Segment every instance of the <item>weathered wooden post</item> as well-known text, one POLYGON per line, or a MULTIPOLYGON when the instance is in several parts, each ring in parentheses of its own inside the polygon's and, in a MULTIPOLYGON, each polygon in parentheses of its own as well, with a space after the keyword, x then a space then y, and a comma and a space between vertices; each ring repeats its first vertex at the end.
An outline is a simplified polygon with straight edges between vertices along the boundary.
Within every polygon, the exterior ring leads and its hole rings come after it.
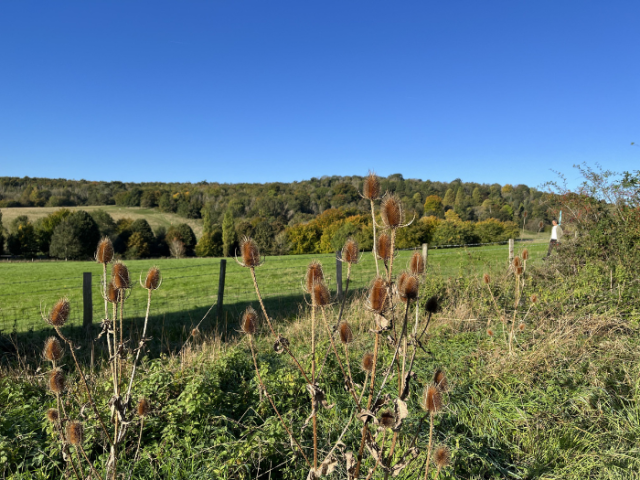
POLYGON ((426 269, 428 257, 428 244, 424 243, 423 245, 422 243, 422 253, 423 261, 426 269))
POLYGON ((226 265, 226 259, 221 259, 220 264, 219 282, 217 300, 217 317, 219 321, 222 317, 223 313, 223 301, 225 281, 226 265))
POLYGON ((91 328, 92 322, 92 315, 93 311, 92 300, 91 284, 92 284, 91 272, 83 272, 83 326, 87 329, 91 328))
POLYGON ((342 270, 341 251, 336 251, 336 281, 337 295, 338 299, 341 299, 343 294, 342 287, 342 270))
POLYGON ((509 266, 511 266, 513 262, 514 256, 514 239, 509 239, 508 247, 509 249, 508 253, 509 257, 509 266))

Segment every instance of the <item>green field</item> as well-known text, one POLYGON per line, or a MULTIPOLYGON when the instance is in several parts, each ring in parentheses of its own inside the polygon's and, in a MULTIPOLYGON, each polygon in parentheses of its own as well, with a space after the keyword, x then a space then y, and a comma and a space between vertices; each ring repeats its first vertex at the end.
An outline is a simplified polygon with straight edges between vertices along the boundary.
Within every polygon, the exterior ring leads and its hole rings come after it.
MULTIPOLYGON (((57 299, 64 295, 70 299, 73 308, 69 325, 77 327, 82 324, 82 274, 87 271, 92 273, 94 323, 98 323, 104 314, 104 303, 99 292, 103 268, 94 262, 4 262, 0 263, 0 332, 5 333, 39 330, 47 326, 40 317, 41 308, 45 313, 57 299)), ((132 277, 136 279, 145 273, 150 266, 158 265, 164 277, 162 288, 153 294, 152 314, 157 323, 172 329, 187 329, 199 322, 211 305, 216 304, 220 266, 220 258, 192 258, 188 259, 162 259, 127 261, 132 277)), ((316 258, 322 262, 330 288, 335 292, 336 264, 335 256, 331 254, 314 254, 293 256, 269 257, 257 271, 257 277, 263 294, 275 316, 285 317, 295 315, 303 301, 301 285, 307 263, 316 258)), ((429 250, 428 271, 430 275, 450 277, 481 274, 506 267, 509 249, 505 244, 479 247, 429 250)), ((228 258, 224 294, 225 316, 217 320, 214 308, 202 327, 215 327, 214 321, 235 322, 239 311, 249 302, 255 302, 255 294, 249 272, 228 258)), ((371 255, 367 252, 353 269, 349 291, 357 291, 368 285, 375 273, 375 264, 371 255)), ((146 292, 136 284, 126 304, 127 318, 143 317, 146 304, 146 292)), ((524 242, 516 245, 516 254, 527 246, 533 263, 539 262, 547 248, 545 243, 524 242)), ((395 260, 396 272, 406 267, 411 251, 401 251, 395 260)), ((343 289, 346 285, 346 266, 343 272, 343 289)))

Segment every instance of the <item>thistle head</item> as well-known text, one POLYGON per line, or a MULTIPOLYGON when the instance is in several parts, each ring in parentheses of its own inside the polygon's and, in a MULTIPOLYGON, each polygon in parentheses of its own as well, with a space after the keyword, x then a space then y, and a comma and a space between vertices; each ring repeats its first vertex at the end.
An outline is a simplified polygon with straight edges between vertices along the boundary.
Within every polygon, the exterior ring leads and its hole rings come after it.
POLYGON ((322 265, 319 261, 315 260, 307 265, 307 270, 305 280, 306 291, 309 293, 312 293, 314 285, 324 282, 324 275, 322 265))
POLYGON ((522 252, 522 259, 523 261, 527 261, 529 257, 529 254, 528 249, 525 248, 522 252))
POLYGON ((350 237, 346 241, 341 253, 341 257, 342 261, 352 265, 357 264, 359 260, 359 248, 358 244, 354 239, 350 237))
POLYGON ((385 428, 393 428, 395 424, 395 416, 392 410, 387 409, 381 412, 379 420, 380 425, 385 428))
POLYGON ((111 241, 108 237, 104 237, 99 243, 97 249, 95 257, 97 262, 103 264, 107 264, 111 262, 113 258, 114 254, 114 250, 113 245, 111 241))
POLYGON ((257 243, 251 237, 244 236, 240 243, 240 249, 242 260, 242 265, 249 268, 254 268, 260 266, 261 264, 260 252, 257 243))
POLYGON ((150 406, 149 401, 145 398, 144 397, 139 399, 137 406, 137 415, 142 418, 146 417, 149 414, 150 410, 150 406))
POLYGON ((413 253, 411 258, 410 263, 409 271, 414 275, 418 276, 424 274, 425 268, 424 258, 420 252, 417 251, 413 253))
POLYGON ((450 453, 447 447, 441 446, 436 449, 434 455, 434 460, 436 465, 439 470, 446 467, 450 464, 450 453))
POLYGON ((401 300, 405 303, 413 301, 417 299, 419 290, 419 281, 417 276, 411 274, 406 272, 402 272, 397 281, 398 293, 401 300))
POLYGON ((438 413, 442 408, 442 397, 439 389, 433 384, 429 384, 426 388, 423 398, 423 408, 430 413, 438 413))
POLYGON ((383 232, 378 238, 376 246, 376 253, 379 258, 386 262, 391 258, 391 239, 389 235, 383 232))
POLYGON ((400 199, 394 194, 387 193, 383 199, 381 205, 381 217, 385 226, 391 229, 395 229, 401 226, 404 221, 404 213, 400 199))
POLYGON ((378 275, 374 280, 369 295, 369 306, 371 310, 379 314, 383 313, 387 308, 389 303, 388 298, 388 293, 387 284, 384 278, 378 275))
POLYGON ((107 300, 111 303, 117 303, 119 300, 119 294, 118 290, 115 285, 114 281, 112 279, 107 286, 107 300))
POLYGON ((61 369, 55 369, 50 372, 49 383, 50 390, 57 394, 61 394, 65 389, 66 385, 66 381, 64 373, 61 369))
POLYGON ((59 419, 59 413, 57 409, 51 408, 49 409, 48 409, 46 414, 48 421, 52 423, 56 423, 59 419))
POLYGON ((371 372, 373 368, 374 363, 373 360, 373 354, 371 353, 367 353, 363 356, 362 363, 362 369, 366 372, 371 372))
POLYGON ((318 307, 323 307, 329 304, 331 299, 329 290, 325 283, 321 282, 313 285, 312 296, 312 300, 314 305, 318 307))
POLYGON ((367 199, 372 200, 372 201, 378 199, 380 195, 380 185, 378 177, 376 176, 374 172, 370 172, 368 176, 365 179, 363 185, 363 192, 362 196, 367 199))
POLYGON ((130 288, 130 278, 129 271, 125 264, 119 261, 114 263, 112 270, 112 280, 114 287, 118 290, 124 290, 130 288))
POLYGON ((49 316, 48 321, 52 326, 57 327, 61 327, 65 324, 68 319, 70 312, 70 305, 69 301, 66 297, 60 299, 54 306, 51 311, 49 316))
POLYGON ((353 333, 351 328, 347 322, 345 321, 340 324, 339 331, 340 339, 343 344, 348 344, 352 342, 353 340, 353 333))
POLYGON ((428 313, 434 314, 437 312, 438 308, 438 301, 436 296, 434 295, 428 299, 426 303, 425 308, 428 313))
POLYGON ((63 355, 64 351, 62 346, 59 340, 55 337, 49 337, 45 342, 44 352, 43 353, 45 358, 49 361, 53 362, 59 360, 63 355))
POLYGON ((446 377, 444 373, 441 369, 437 369, 434 374, 433 382, 436 387, 442 392, 443 392, 447 391, 448 387, 448 382, 446 377))
POLYGON ((258 317, 257 313, 250 305, 242 315, 241 320, 241 327, 243 332, 248 335, 254 335, 257 329, 257 325, 258 317))
POLYGON ((144 288, 148 290, 154 290, 158 289, 162 281, 162 277, 159 268, 153 265, 149 270, 145 279, 144 288))
POLYGON ((490 274, 484 273, 483 278, 483 282, 488 285, 490 284, 491 279, 489 275, 490 274))
POLYGON ((83 442, 84 438, 84 429, 82 423, 76 421, 72 421, 67 426, 67 439, 69 443, 75 446, 81 446, 83 442))

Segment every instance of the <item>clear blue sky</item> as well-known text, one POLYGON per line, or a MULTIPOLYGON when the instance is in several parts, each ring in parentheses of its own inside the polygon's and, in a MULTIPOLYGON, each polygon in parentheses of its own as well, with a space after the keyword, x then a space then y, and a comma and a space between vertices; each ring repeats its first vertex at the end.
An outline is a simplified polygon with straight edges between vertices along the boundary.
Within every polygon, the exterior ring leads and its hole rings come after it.
POLYGON ((365 175, 370 168, 382 175, 401 172, 405 177, 449 181, 457 177, 466 181, 538 184, 555 177, 550 168, 573 175, 571 165, 584 161, 616 170, 640 169, 640 148, 629 146, 632 141, 640 142, 640 1, 418 1, 306 0, 40 1, 0 1, 0 176, 32 176, 98 180, 259 182, 300 180, 325 175, 365 175))

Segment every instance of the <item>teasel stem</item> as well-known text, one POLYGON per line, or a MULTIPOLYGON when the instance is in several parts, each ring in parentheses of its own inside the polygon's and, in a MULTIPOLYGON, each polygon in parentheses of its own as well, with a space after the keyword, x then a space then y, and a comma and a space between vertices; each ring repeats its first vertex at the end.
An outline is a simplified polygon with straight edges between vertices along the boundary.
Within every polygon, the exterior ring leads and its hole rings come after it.
POLYGON ((338 327, 341 321, 347 297, 349 287, 351 271, 351 267, 352 267, 351 263, 347 263, 347 270, 346 285, 345 290, 343 294, 343 297, 338 316, 336 327, 338 327))
POLYGON ((84 374, 80 366, 76 356, 74 346, 72 341, 68 339, 63 335, 58 327, 54 327, 57 333, 63 341, 68 344, 70 350, 76 366, 85 387, 89 400, 89 402, 100 424, 104 434, 108 441, 110 445, 113 445, 113 441, 109 435, 105 425, 96 406, 96 404, 91 393, 84 374))
MULTIPOLYGON (((270 319, 268 315, 258 286, 257 279, 255 274, 255 270, 252 266, 250 269, 256 294, 260 304, 263 314, 274 337, 277 339, 278 337, 271 323, 270 319)), ((288 346, 284 345, 283 346, 284 349, 292 359, 303 377, 308 384, 312 384, 308 376, 303 368, 297 359, 293 354, 288 346)))
MULTIPOLYGON (((491 289, 490 284, 487 283, 487 287, 489 291, 494 305, 496 310, 496 313, 500 316, 501 316, 500 311, 496 302, 495 297, 491 289)), ((489 327, 491 322, 491 318, 489 318, 487 323, 487 327, 489 327)))
POLYGON ((78 468, 80 471, 81 478, 84 479, 86 478, 84 472, 84 470, 81 463, 82 463, 82 458, 80 452, 80 451, 77 446, 74 446, 75 448, 78 461, 78 468))
POLYGON ((130 398, 131 391, 136 371, 137 363, 139 359, 140 354, 144 346, 146 338, 146 333, 148 321, 150 310, 152 289, 148 289, 148 296, 146 312, 142 335, 137 351, 136 356, 133 363, 132 370, 126 394, 124 400, 124 404, 127 405, 130 398))
POLYGON ((430 425, 429 440, 427 457, 424 480, 427 480, 431 453, 432 447, 433 429, 434 417, 434 413, 432 410, 430 413, 430 425))
POLYGON ((141 439, 143 431, 144 423, 144 417, 142 417, 141 420, 140 430, 137 445, 136 451, 134 457, 134 465, 137 460, 141 444, 141 439))
POLYGON ((383 438, 382 438, 380 455, 379 455, 373 468, 369 473, 365 480, 370 480, 372 477, 380 462, 384 455, 384 450, 386 438, 386 428, 383 433, 383 438))
MULTIPOLYGON (((91 473, 95 476, 97 480, 102 480, 101 478, 95 470, 84 449, 81 445, 77 445, 75 450, 79 450, 82 454, 82 455, 85 459, 89 465, 91 473)), ((83 476, 84 478, 84 473, 83 476)))
POLYGON ((373 254, 376 266, 376 275, 379 275, 379 268, 377 255, 376 240, 376 229, 375 212, 374 203, 373 199, 370 199, 371 213, 372 217, 373 235, 373 249, 372 254, 373 254))
MULTIPOLYGON (((312 299, 311 316, 312 320, 311 339, 311 353, 312 357, 311 359, 312 381, 315 386, 316 380, 316 362, 315 339, 315 332, 316 328, 315 323, 315 316, 316 306, 314 298, 312 294, 312 299)), ((314 465, 314 469, 317 469, 317 412, 314 406, 314 401, 312 396, 311 400, 313 427, 313 445, 314 465)))
POLYGON ((361 404, 365 393, 367 389, 366 388, 369 378, 369 372, 367 371, 365 376, 365 380, 363 384, 361 395, 360 395, 358 403, 361 404))
POLYGON ((270 395, 267 390, 265 385, 261 377, 258 366, 254 347, 253 346, 253 341, 252 336, 249 336, 249 343, 253 361, 255 369, 257 374, 258 380, 262 389, 267 397, 271 405, 279 419, 283 427, 288 434, 290 438, 296 445, 309 468, 313 467, 312 466, 298 441, 297 441, 284 421, 270 395))
POLYGON ((511 354, 513 353, 512 348, 512 343, 515 329, 515 325, 517 313, 518 306, 520 301, 520 279, 518 274, 516 272, 515 277, 515 296, 514 309, 511 328, 509 336, 509 353, 511 354))
MULTIPOLYGON (((120 342, 119 349, 124 348, 123 333, 123 323, 124 307, 125 297, 124 290, 120 290, 121 299, 120 300, 120 316, 119 314, 120 320, 120 342)), ((118 389, 117 394, 120 394, 121 387, 120 383, 122 378, 122 368, 124 363, 121 358, 119 364, 118 381, 118 389)))

